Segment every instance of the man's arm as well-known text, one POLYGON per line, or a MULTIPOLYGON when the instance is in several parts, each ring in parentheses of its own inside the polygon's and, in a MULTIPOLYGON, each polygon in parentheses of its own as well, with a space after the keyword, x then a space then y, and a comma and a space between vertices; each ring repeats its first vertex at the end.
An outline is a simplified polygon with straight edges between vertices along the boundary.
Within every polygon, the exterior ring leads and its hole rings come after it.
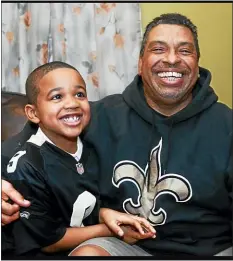
POLYGON ((230 222, 231 226, 232 240, 232 246, 233 244, 233 137, 231 140, 231 146, 229 160, 228 165, 226 171, 227 177, 227 186, 229 194, 229 197, 231 202, 230 206, 231 218, 230 222))

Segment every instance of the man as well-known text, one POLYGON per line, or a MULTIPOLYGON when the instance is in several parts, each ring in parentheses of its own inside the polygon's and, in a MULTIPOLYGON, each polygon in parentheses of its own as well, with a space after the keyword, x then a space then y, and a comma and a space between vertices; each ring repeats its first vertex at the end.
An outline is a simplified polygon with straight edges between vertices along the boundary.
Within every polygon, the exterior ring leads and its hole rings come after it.
MULTIPOLYGON (((197 29, 189 19, 179 14, 165 14, 154 19, 146 28, 141 49, 137 76, 122 94, 110 96, 92 104, 92 120, 86 133, 84 139, 92 143, 98 153, 101 176, 99 184, 104 206, 118 210, 142 216, 148 219, 152 225, 156 226, 157 238, 138 241, 138 246, 144 251, 157 257, 201 255, 232 255, 232 230, 231 226, 232 216, 231 206, 232 202, 232 164, 231 160, 232 132, 232 110, 225 105, 217 102, 217 97, 210 85, 211 75, 209 71, 198 66, 200 54, 198 42, 197 29)), ((127 250, 130 246, 116 239, 112 241, 105 238, 90 239, 75 250, 77 255, 87 255, 90 250, 100 246, 111 255, 127 255, 127 250)), ((24 131, 14 142, 23 141, 24 131)), ((5 189, 5 195, 10 195, 9 191, 5 189)))

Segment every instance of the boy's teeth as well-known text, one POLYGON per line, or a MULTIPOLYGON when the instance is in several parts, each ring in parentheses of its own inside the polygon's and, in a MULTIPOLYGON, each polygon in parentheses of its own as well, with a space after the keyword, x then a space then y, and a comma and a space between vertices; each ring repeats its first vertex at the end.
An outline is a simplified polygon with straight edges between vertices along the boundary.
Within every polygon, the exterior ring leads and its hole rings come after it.
POLYGON ((181 73, 173 72, 160 72, 162 73, 158 73, 158 76, 162 78, 166 77, 170 77, 181 78, 182 76, 182 74, 181 73))
POLYGON ((64 118, 62 119, 66 122, 74 122, 79 120, 80 118, 81 117, 73 116, 69 116, 71 117, 64 118))

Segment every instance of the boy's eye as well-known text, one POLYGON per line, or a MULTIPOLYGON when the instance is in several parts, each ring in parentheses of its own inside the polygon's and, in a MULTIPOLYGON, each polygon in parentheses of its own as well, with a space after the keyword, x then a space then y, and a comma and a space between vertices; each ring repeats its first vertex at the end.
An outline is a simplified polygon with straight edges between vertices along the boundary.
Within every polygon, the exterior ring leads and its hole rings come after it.
POLYGON ((86 97, 84 93, 83 92, 79 92, 75 95, 78 97, 86 97))
POLYGON ((52 97, 52 101, 53 100, 61 99, 62 96, 59 94, 55 95, 52 97))

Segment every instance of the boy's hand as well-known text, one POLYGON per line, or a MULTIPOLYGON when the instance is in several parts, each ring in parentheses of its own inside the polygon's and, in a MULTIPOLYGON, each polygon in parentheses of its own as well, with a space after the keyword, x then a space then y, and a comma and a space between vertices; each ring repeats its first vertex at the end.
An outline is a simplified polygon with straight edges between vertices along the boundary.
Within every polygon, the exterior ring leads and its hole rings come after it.
POLYGON ((124 232, 120 225, 132 225, 130 226, 134 228, 137 230, 133 232, 139 233, 142 236, 151 237, 155 237, 155 233, 156 233, 154 229, 146 219, 136 216, 116 211, 106 208, 101 208, 100 211, 99 215, 99 219, 100 223, 105 223, 109 228, 112 231, 119 236, 122 237, 124 236, 124 232), (148 236, 148 233, 150 233, 150 236, 148 236))
POLYGON ((149 238, 155 238, 155 234, 151 232, 146 232, 144 233, 146 234, 142 235, 132 227, 128 225, 122 225, 121 227, 124 232, 124 234, 122 238, 123 241, 129 244, 134 244, 139 240, 149 238))

